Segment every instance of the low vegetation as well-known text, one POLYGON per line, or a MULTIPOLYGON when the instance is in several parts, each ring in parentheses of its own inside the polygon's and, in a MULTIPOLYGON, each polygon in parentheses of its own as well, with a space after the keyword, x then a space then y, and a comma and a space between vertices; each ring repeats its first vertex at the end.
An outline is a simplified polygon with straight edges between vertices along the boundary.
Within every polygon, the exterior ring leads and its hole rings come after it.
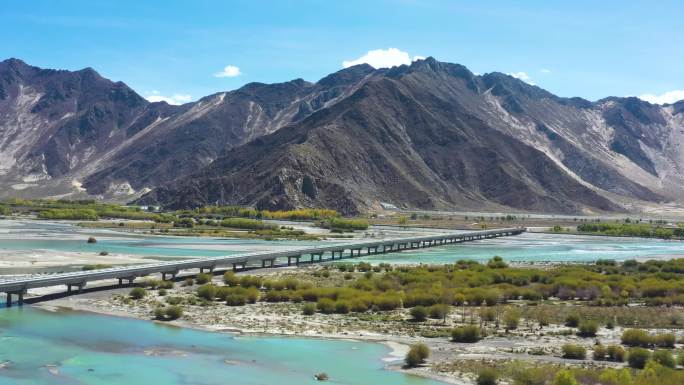
POLYGON ((405 365, 409 368, 416 367, 425 363, 426 359, 429 357, 430 353, 428 346, 422 343, 418 343, 410 346, 409 350, 406 355, 405 360, 405 365))
POLYGON ((577 231, 580 232, 614 236, 624 236, 639 237, 667 239, 684 237, 684 227, 678 227, 674 228, 646 223, 585 223, 577 225, 577 231))

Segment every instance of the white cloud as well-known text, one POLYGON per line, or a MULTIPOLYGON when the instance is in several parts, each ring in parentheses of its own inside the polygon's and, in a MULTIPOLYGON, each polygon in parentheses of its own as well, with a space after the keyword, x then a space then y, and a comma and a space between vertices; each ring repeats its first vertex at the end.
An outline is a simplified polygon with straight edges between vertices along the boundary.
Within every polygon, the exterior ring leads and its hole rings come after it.
POLYGON ((520 72, 508 73, 508 75, 523 81, 531 85, 535 85, 530 76, 525 72, 520 72))
POLYGON ((672 90, 659 95, 649 94, 644 94, 637 97, 641 99, 654 104, 671 104, 679 101, 684 99, 684 90, 672 90))
POLYGON ((542 73, 547 74, 551 73, 551 70, 547 69, 548 68, 544 68, 539 71, 542 73))
POLYGON ((226 65, 223 70, 214 74, 215 77, 223 78, 226 77, 236 77, 241 75, 242 74, 239 68, 239 67, 231 65, 226 65))
POLYGON ((192 99, 191 95, 183 94, 174 94, 171 96, 166 96, 160 95, 159 91, 153 90, 145 97, 148 101, 153 102, 165 102, 171 105, 178 105, 186 103, 191 101, 192 99))
POLYGON ((357 59, 348 61, 343 61, 342 66, 345 68, 364 63, 368 64, 375 68, 388 68, 403 65, 410 65, 413 61, 426 59, 422 56, 414 56, 412 60, 409 54, 396 48, 389 48, 385 50, 381 49, 368 51, 366 54, 357 59))

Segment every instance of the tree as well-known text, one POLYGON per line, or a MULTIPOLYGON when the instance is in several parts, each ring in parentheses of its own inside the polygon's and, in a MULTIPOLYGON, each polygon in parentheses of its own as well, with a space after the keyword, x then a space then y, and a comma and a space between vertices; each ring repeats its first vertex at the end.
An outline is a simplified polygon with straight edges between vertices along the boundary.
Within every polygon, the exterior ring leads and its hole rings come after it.
POLYGON ((579 385, 578 381, 575 378, 572 372, 564 369, 557 372, 555 376, 552 385, 579 385))
POLYGON ((416 367, 424 363, 430 354, 429 348, 424 344, 422 343, 412 344, 405 358, 406 367, 416 367))

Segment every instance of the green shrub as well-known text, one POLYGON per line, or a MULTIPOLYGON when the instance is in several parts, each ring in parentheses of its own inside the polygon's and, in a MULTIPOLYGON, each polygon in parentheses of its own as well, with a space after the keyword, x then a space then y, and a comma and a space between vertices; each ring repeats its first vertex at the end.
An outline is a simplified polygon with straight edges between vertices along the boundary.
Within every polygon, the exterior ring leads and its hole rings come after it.
POLYGON ((424 363, 430 354, 429 348, 424 343, 418 343, 411 346, 405 358, 405 363, 407 367, 416 367, 424 363))
POLYGON ((456 342, 467 343, 474 343, 480 341, 482 338, 482 330, 478 326, 472 325, 466 325, 468 326, 459 327, 452 329, 451 335, 452 341, 456 342))
POLYGON ((563 370, 558 371, 554 377, 552 385, 580 385, 572 372, 566 369, 561 369, 563 370))
POLYGON ((360 298, 356 298, 351 301, 350 307, 351 305, 351 311, 360 313, 368 311, 370 308, 370 301, 360 298))
POLYGON ((606 348, 607 357, 612 361, 620 362, 624 362, 625 360, 626 352, 624 348, 622 346, 618 345, 611 345, 606 348))
POLYGON ((161 296, 166 296, 167 294, 167 290, 162 288, 161 287, 158 291, 158 295, 161 296))
POLYGON ((665 367, 672 368, 676 368, 676 363, 675 359, 672 354, 669 350, 659 349, 654 351, 651 357, 652 360, 665 367))
POLYGON ((678 365, 683 366, 684 366, 684 351, 680 351, 677 357, 677 361, 678 365))
POLYGON ((272 224, 266 223, 262 221, 258 220, 243 218, 226 218, 221 221, 220 224, 223 227, 233 228, 237 229, 256 230, 277 230, 279 226, 272 224))
POLYGON ((206 300, 214 300, 217 296, 217 287, 211 284, 205 284, 197 288, 197 295, 201 298, 205 299, 206 300))
POLYGON ((415 306, 417 307, 413 307, 410 311, 413 321, 420 322, 422 322, 426 320, 428 313, 426 308, 422 306, 415 306))
POLYGON ((593 351, 593 359, 597 361, 601 361, 606 359, 607 355, 607 348, 602 345, 595 345, 593 351))
POLYGON ((225 300, 227 305, 230 306, 243 306, 247 303, 247 299, 246 296, 239 294, 230 294, 226 296, 225 300))
POLYGON ((136 287, 132 289, 129 294, 130 298, 135 299, 140 299, 144 298, 147 293, 146 294, 146 290, 140 287, 136 287))
POLYGON ((571 344, 566 344, 562 346, 562 358, 573 359, 586 359, 586 350, 583 346, 579 345, 571 344))
POLYGON ((332 299, 328 298, 320 298, 317 303, 316 306, 319 312, 326 314, 334 313, 335 309, 335 303, 332 299))
POLYGON ((168 320, 174 320, 180 318, 183 314, 183 309, 178 306, 168 306, 165 310, 165 314, 168 320))
POLYGON ((476 382, 477 385, 497 385, 498 376, 497 371, 492 368, 487 367, 480 370, 477 377, 476 382))
POLYGON ((622 344, 629 346, 636 347, 647 347, 651 345, 653 340, 651 336, 645 331, 640 329, 627 329, 622 333, 621 340, 622 344))
POLYGON ((307 303, 302 306, 302 313, 305 315, 311 315, 315 314, 316 310, 316 305, 312 303, 307 303))
POLYGON ((240 284, 240 280, 235 274, 233 271, 228 271, 224 273, 223 278, 223 282, 228 286, 237 286, 240 284))
POLYGON ((598 323, 595 321, 587 320, 580 322, 580 323, 578 327, 578 335, 582 337, 595 337, 598 330, 598 323))
POLYGON ((513 330, 517 329, 521 316, 520 310, 515 308, 511 308, 504 313, 503 319, 506 330, 513 330))
POLYGON ((183 309, 178 306, 168 306, 166 307, 159 307, 155 309, 155 318, 164 321, 168 321, 175 320, 179 318, 183 315, 183 309))
POLYGON ((446 319, 450 309, 448 305, 440 304, 431 305, 428 309, 429 318, 434 319, 446 319))
POLYGON ((339 314, 345 314, 349 313, 350 309, 350 305, 348 301, 340 300, 335 303, 335 312, 339 314))
POLYGON ((646 363, 650 358, 650 352, 646 349, 638 347, 634 347, 629 349, 627 356, 627 360, 630 367, 637 369, 642 369, 645 367, 646 363))
POLYGON ((167 297, 165 298, 165 302, 171 305, 177 305, 181 303, 182 301, 182 297, 170 296, 172 297, 167 297))
POLYGON ((670 333, 665 333, 663 334, 659 334, 653 337, 653 342, 656 346, 664 348, 670 348, 670 349, 675 347, 676 338, 674 334, 670 333))
POLYGON ((574 313, 567 316, 565 322, 565 326, 570 327, 578 327, 580 322, 580 316, 577 314, 575 314, 574 313))
POLYGON ((201 273, 199 273, 195 278, 196 283, 202 285, 211 282, 211 281, 213 277, 211 274, 201 273))

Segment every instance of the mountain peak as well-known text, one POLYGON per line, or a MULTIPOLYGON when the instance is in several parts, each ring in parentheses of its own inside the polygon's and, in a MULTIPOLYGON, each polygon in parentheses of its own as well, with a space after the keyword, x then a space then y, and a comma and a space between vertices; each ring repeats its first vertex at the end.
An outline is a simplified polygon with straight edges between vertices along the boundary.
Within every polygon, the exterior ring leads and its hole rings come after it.
POLYGON ((352 66, 343 69, 328 75, 317 82, 317 84, 330 87, 353 83, 361 79, 376 70, 367 63, 363 63, 352 66))

